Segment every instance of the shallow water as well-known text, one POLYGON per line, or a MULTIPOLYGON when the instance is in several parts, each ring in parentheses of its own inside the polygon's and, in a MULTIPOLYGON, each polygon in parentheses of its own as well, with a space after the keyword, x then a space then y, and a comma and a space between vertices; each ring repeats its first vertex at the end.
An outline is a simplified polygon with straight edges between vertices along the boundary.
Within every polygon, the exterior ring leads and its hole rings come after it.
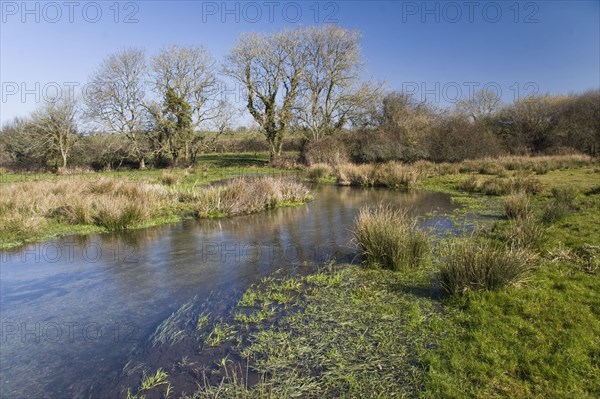
POLYGON ((427 215, 420 225, 440 230, 452 229, 452 223, 442 215, 454 209, 447 195, 428 192, 403 192, 380 189, 365 190, 321 185, 315 188, 316 200, 304 206, 279 209, 258 214, 217 220, 190 221, 164 226, 118 233, 69 237, 0 253, 0 320, 2 329, 0 353, 0 398, 72 397, 94 397, 105 388, 101 385, 118 378, 131 352, 145 344, 159 324, 183 305, 193 300, 201 300, 210 309, 216 299, 233 298, 251 284, 279 269, 292 273, 333 258, 340 261, 351 261, 357 252, 351 244, 350 229, 360 207, 381 202, 410 207, 414 215, 427 215))

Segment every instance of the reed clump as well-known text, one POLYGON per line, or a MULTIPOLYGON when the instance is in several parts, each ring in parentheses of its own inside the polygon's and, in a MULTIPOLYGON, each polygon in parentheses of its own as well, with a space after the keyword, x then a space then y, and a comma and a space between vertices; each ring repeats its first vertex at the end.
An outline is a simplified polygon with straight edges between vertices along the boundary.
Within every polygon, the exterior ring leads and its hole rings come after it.
POLYGON ((259 178, 236 178, 223 185, 210 187, 196 193, 193 199, 197 217, 219 217, 253 213, 268 209, 309 201, 312 197, 309 190, 303 184, 283 178, 261 177, 259 178))
POLYGON ((367 264, 372 267, 396 270, 405 270, 423 267, 428 263, 430 252, 430 240, 427 234, 417 229, 415 225, 415 219, 411 217, 407 209, 395 209, 389 206, 381 205, 375 208, 362 208, 355 222, 354 229, 354 238, 359 246, 367 264))
POLYGON ((461 239, 448 242, 442 249, 443 259, 439 274, 440 284, 444 290, 451 294, 460 294, 470 291, 495 290, 511 285, 515 285, 523 282, 529 272, 533 268, 535 257, 532 253, 524 249, 503 247, 487 240, 478 242, 471 239, 461 239))

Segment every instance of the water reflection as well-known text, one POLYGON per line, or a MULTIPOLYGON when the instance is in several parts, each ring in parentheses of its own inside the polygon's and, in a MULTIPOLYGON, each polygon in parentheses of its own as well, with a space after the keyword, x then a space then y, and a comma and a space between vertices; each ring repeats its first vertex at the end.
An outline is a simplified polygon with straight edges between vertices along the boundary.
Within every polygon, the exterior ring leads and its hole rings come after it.
MULTIPOLYGON (((432 211, 449 212, 452 206, 447 196, 435 193, 390 191, 377 189, 365 190, 318 185, 315 200, 306 206, 280 209, 264 213, 219 220, 190 221, 142 230, 66 238, 1 253, 0 274, 0 299, 2 334, 0 357, 0 397, 84 397, 95 391, 94 385, 110 380, 119 374, 130 351, 138 344, 146 341, 160 323, 183 304, 197 298, 210 302, 211 292, 225 294, 239 292, 250 284, 280 268, 290 270, 305 262, 318 263, 332 256, 342 260, 350 260, 356 251, 349 245, 351 225, 360 207, 381 202, 409 206, 415 215, 424 215, 432 211)), ((451 226, 445 218, 431 218, 425 225, 451 226)))

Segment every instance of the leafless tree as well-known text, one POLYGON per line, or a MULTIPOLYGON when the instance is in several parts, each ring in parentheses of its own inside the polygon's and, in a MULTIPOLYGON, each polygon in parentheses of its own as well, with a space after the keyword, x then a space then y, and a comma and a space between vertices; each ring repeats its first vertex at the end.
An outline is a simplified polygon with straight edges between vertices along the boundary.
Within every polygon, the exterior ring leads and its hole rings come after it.
POLYGON ((77 130, 75 120, 77 109, 77 102, 73 96, 64 92, 54 97, 46 100, 38 109, 33 112, 31 120, 31 127, 37 139, 37 145, 44 146, 58 153, 62 160, 62 167, 66 169, 68 157, 77 136, 77 130))
POLYGON ((84 96, 86 107, 85 116, 102 127, 111 131, 124 134, 131 142, 132 155, 140 162, 140 168, 144 169, 146 152, 143 143, 143 123, 147 109, 144 107, 147 72, 146 58, 143 50, 132 48, 128 48, 113 54, 106 58, 90 78, 90 85, 84 96))
MULTIPOLYGON (((221 104, 218 90, 219 86, 215 71, 215 63, 211 55, 203 47, 191 47, 171 46, 161 51, 152 61, 152 82, 156 91, 162 98, 170 89, 189 105, 192 118, 192 127, 184 134, 179 135, 177 145, 181 145, 186 162, 191 161, 194 144, 201 140, 198 136, 204 124, 218 117, 221 110, 221 104)), ((161 114, 153 113, 156 117, 161 114)))
POLYGON ((474 93, 471 98, 460 100, 457 104, 458 110, 473 119, 473 121, 477 121, 482 117, 489 116, 499 108, 501 104, 501 100, 497 93, 494 90, 484 89, 474 93))
POLYGON ((273 34, 260 34, 254 33, 244 34, 240 37, 231 53, 227 56, 224 68, 225 74, 239 81, 246 89, 247 108, 249 112, 260 127, 266 138, 269 145, 271 161, 280 155, 284 136, 293 118, 294 107, 301 81, 303 71, 306 60, 301 31, 297 30, 287 30, 273 34))
POLYGON ((305 47, 305 65, 299 98, 295 111, 300 126, 310 140, 319 140, 324 136, 340 129, 349 122, 361 117, 368 110, 370 105, 377 103, 377 90, 371 82, 362 83, 360 78, 365 63, 361 60, 360 47, 360 35, 358 31, 352 31, 331 25, 321 27, 312 27, 300 31, 305 47))

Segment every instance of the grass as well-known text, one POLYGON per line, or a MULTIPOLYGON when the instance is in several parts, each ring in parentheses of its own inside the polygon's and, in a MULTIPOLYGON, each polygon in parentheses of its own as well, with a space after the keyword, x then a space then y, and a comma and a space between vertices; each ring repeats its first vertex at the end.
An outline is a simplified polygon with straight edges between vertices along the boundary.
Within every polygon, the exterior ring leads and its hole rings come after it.
POLYGON ((336 166, 334 170, 337 185, 346 186, 379 187, 385 187, 397 189, 400 188, 408 188, 413 186, 420 180, 421 176, 418 168, 413 167, 394 162, 390 162, 385 164, 378 164, 374 165, 368 164, 361 165, 351 164, 344 164, 336 166))
MULTIPOLYGON (((183 397, 208 398, 364 397, 471 398, 595 398, 600 396, 600 268, 598 264, 600 235, 600 195, 589 193, 596 184, 597 173, 588 167, 548 170, 536 176, 541 190, 527 196, 527 212, 515 211, 521 215, 507 220, 503 206, 507 196, 486 196, 481 191, 473 195, 457 191, 457 185, 463 178, 454 165, 437 165, 432 172, 423 172, 422 187, 446 191, 463 200, 469 211, 488 213, 489 223, 482 223, 474 236, 431 246, 434 267, 405 267, 395 270, 348 265, 334 266, 307 276, 267 277, 244 292, 226 317, 204 323, 197 339, 204 344, 199 354, 190 353, 190 363, 216 351, 223 360, 207 367, 205 379, 200 378, 198 391, 183 397), (572 204, 564 218, 545 224, 540 223, 545 206, 558 200, 572 204), (553 192, 552 187, 571 188, 576 195, 553 192)), ((402 211, 382 207, 361 211, 365 220, 376 225, 386 241, 391 221, 402 211)), ((506 180, 515 171, 503 167, 506 180)), ((400 221, 410 226, 410 218, 400 216, 400 221)), ((407 241, 388 239, 393 246, 407 241)), ((181 374, 194 371, 182 366, 181 374)), ((495 170, 486 166, 485 174, 495 170)), ((514 209, 524 209, 519 202, 514 209)), ((426 171, 431 165, 420 165, 426 171)))
POLYGON ((506 197, 504 203, 505 211, 507 218, 512 219, 522 219, 527 217, 530 213, 530 201, 527 194, 523 192, 518 192, 510 194, 506 197))
MULTIPOLYGON (((185 397, 208 398, 365 397, 474 398, 600 398, 600 248, 600 196, 597 161, 581 156, 528 158, 515 157, 450 164, 419 163, 391 167, 400 172, 395 176, 382 166, 349 166, 340 182, 353 181, 362 186, 377 184, 402 187, 407 180, 408 186, 449 193, 464 206, 456 212, 474 216, 479 226, 474 237, 431 246, 433 267, 413 267, 400 256, 397 266, 372 268, 347 265, 306 276, 269 277, 247 290, 223 319, 202 314, 192 320, 199 345, 187 355, 190 360, 175 367, 160 369, 169 375, 146 383, 150 390, 140 388, 148 376, 143 375, 136 394, 168 396, 176 390, 177 373, 199 375, 193 367, 209 353, 222 357, 223 361, 206 365, 207 378, 198 378, 199 389, 185 397), (566 210, 559 218, 544 218, 546 208, 558 204, 566 210), (209 382, 208 373, 222 378, 209 382)), ((71 225, 69 221, 96 220, 96 211, 86 214, 86 202, 62 204, 59 199, 69 194, 58 183, 34 202, 17 201, 2 209, 3 229, 17 235, 62 226, 73 229, 100 228, 96 225, 71 225), (72 206, 65 209, 48 203, 72 206)), ((220 174, 208 165, 188 171, 171 171, 180 177, 172 187, 160 181, 160 172, 141 172, 130 179, 178 197, 175 215, 198 213, 200 183, 220 174)), ((401 228, 397 229, 393 210, 378 217, 375 210, 362 210, 369 237, 378 237, 371 248, 376 264, 388 263, 409 242, 411 220, 400 216, 401 228)), ((107 182, 91 189, 97 198, 113 191, 107 182)), ((323 172, 315 172, 320 180, 332 179, 323 172)), ((272 204, 269 196, 259 204, 272 204)), ((52 177, 54 184, 66 177, 52 177)))
POLYGON ((516 285, 523 282, 527 274, 532 270, 534 263, 534 256, 528 251, 523 249, 507 248, 497 245, 489 241, 476 242, 471 239, 463 239, 448 242, 443 251, 439 277, 441 286, 450 294, 460 294, 470 291, 494 290, 511 285, 516 285))
POLYGON ((33 241, 70 233, 120 230, 172 222, 191 217, 223 217, 255 212, 278 207, 299 205, 312 199, 309 190, 301 184, 283 177, 236 178, 217 187, 191 186, 169 179, 169 185, 143 181, 122 179, 73 177, 69 179, 53 181, 31 181, 7 184, 0 187, 0 248, 9 248, 33 241))
POLYGON ((354 237, 359 247, 367 265, 371 267, 395 270, 405 270, 423 267, 427 265, 430 253, 430 245, 428 236, 415 228, 415 220, 409 213, 407 209, 394 209, 389 206, 380 206, 373 209, 367 208, 361 209, 354 226, 354 237))
POLYGON ((195 213, 200 217, 211 217, 230 216, 258 212, 263 210, 303 203, 312 199, 310 192, 305 186, 296 182, 282 178, 261 177, 253 179, 237 178, 224 185, 209 188, 190 193, 195 206, 195 213))
POLYGON ((161 385, 168 384, 168 374, 161 369, 158 369, 155 373, 147 376, 142 380, 140 387, 142 391, 153 389, 161 385))

